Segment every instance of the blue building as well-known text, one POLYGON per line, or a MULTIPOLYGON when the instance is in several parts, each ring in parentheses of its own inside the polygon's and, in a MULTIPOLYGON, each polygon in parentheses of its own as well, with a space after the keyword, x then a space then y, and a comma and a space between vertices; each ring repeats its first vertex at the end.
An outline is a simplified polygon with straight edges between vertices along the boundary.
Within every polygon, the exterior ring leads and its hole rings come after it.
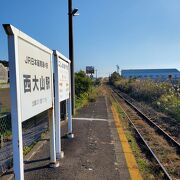
POLYGON ((175 80, 180 79, 180 71, 176 69, 131 69, 127 70, 121 70, 121 75, 126 78, 133 78, 148 79, 152 79, 157 80, 155 79, 160 79, 164 80, 171 79, 175 80))

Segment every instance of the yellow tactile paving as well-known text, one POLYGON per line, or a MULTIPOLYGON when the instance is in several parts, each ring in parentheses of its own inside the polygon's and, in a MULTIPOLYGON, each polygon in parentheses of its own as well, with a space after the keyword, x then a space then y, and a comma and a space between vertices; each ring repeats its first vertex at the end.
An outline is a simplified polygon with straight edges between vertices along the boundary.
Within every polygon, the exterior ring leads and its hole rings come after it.
POLYGON ((122 129, 122 125, 117 112, 116 111, 114 107, 112 107, 112 111, 115 123, 119 136, 119 138, 121 142, 126 161, 130 175, 132 180, 142 180, 142 177, 139 171, 136 161, 129 144, 124 132, 123 127, 122 129))

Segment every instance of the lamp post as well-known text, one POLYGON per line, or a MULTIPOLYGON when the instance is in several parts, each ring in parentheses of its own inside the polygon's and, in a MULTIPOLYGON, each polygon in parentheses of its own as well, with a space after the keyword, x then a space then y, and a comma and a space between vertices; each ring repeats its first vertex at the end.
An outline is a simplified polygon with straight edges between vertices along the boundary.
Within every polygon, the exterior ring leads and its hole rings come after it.
POLYGON ((119 69, 120 69, 118 64, 117 66, 116 64, 117 70, 118 75, 119 73, 119 69))
POLYGON ((74 10, 72 7, 72 0, 68 0, 68 8, 69 24, 69 58, 71 61, 71 89, 72 105, 72 115, 74 115, 75 105, 75 86, 74 69, 74 51, 73 34, 73 16, 76 16, 80 14, 77 14, 78 10, 78 9, 75 8, 74 10))
POLYGON ((96 81, 97 79, 97 69, 95 70, 96 74, 96 81))

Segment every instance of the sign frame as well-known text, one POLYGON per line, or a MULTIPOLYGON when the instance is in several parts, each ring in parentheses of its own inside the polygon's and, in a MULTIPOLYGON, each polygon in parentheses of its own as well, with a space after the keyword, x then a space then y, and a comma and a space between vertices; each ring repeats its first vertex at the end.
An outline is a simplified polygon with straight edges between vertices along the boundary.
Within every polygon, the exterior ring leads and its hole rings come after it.
POLYGON ((21 102, 21 97, 19 87, 20 83, 19 74, 20 76, 18 49, 18 38, 19 38, 23 39, 31 44, 36 46, 51 54, 51 59, 50 63, 51 67, 51 85, 52 91, 51 89, 52 99, 52 105, 49 110, 49 119, 50 125, 49 123, 50 133, 50 164, 56 164, 56 166, 58 166, 56 161, 55 136, 55 131, 54 112, 53 105, 54 107, 53 98, 53 76, 52 61, 52 57, 53 51, 48 48, 21 31, 10 24, 3 24, 5 31, 8 36, 8 53, 9 57, 10 79, 10 84, 11 106, 11 119, 12 123, 13 145, 13 161, 15 180, 24 180, 24 173, 23 152, 22 131, 22 121, 23 123, 21 111, 22 107, 21 102))
POLYGON ((61 124, 60 107, 60 102, 61 102, 60 98, 59 81, 60 81, 59 76, 59 59, 63 60, 64 62, 68 63, 69 67, 68 72, 69 70, 69 97, 70 98, 66 99, 67 104, 68 122, 68 135, 67 133, 68 138, 74 138, 74 134, 72 132, 72 112, 71 95, 71 71, 70 67, 71 61, 59 52, 56 50, 53 51, 54 57, 54 75, 55 93, 55 112, 56 130, 56 153, 57 159, 60 159, 64 157, 64 153, 61 149, 61 124))

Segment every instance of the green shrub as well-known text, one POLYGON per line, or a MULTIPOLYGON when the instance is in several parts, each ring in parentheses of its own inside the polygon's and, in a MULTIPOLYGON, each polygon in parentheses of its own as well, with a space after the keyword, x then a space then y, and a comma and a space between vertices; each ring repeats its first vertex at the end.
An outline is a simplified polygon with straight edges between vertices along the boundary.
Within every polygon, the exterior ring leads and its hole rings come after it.
POLYGON ((80 71, 76 73, 75 74, 75 106, 76 110, 77 110, 85 105, 89 102, 94 102, 96 100, 97 94, 96 89, 94 85, 100 85, 101 79, 97 80, 99 81, 93 81, 89 76, 88 77, 84 71, 80 71))
POLYGON ((76 73, 75 74, 75 93, 77 97, 80 97, 81 94, 89 91, 90 89, 91 87, 92 89, 93 83, 93 82, 91 78, 87 76, 85 72, 81 70, 82 71, 80 71, 76 73))
POLYGON ((168 114, 169 114, 175 118, 180 121, 180 98, 176 96, 172 95, 162 95, 158 100, 156 103, 157 108, 158 108, 164 112, 168 112, 168 114))

